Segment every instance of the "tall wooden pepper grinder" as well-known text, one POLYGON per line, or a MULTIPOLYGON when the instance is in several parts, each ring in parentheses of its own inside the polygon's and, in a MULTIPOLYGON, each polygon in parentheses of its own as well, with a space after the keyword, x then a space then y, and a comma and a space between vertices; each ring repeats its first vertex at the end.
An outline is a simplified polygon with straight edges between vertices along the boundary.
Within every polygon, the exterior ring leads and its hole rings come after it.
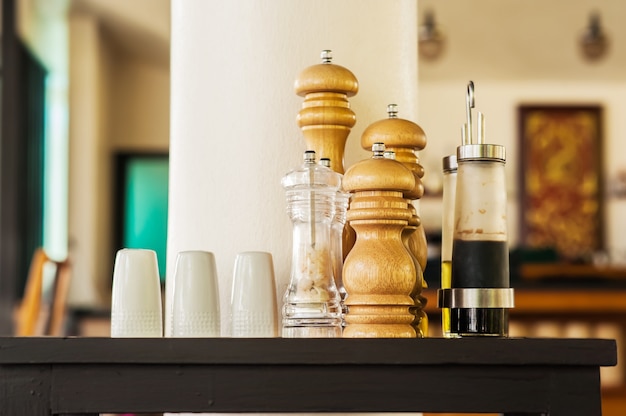
POLYGON ((347 292, 346 303, 348 310, 345 319, 344 337, 358 338, 363 337, 388 338, 415 338, 417 334, 413 326, 414 316, 411 310, 415 304, 412 297, 416 284, 416 265, 402 241, 402 234, 412 216, 406 199, 403 194, 415 188, 415 178, 412 172, 398 161, 384 157, 385 144, 377 143, 372 146, 373 158, 361 161, 350 167, 344 176, 343 185, 346 190, 353 193, 347 218, 357 234, 356 242, 345 261, 343 271, 343 282, 347 292))
MULTIPOLYGON (((294 87, 296 94, 305 98, 297 118, 297 122, 303 134, 308 150, 313 150, 320 159, 328 159, 330 163, 329 167, 337 173, 344 174, 344 157, 345 145, 349 134, 356 121, 356 114, 351 110, 348 98, 358 94, 358 80, 352 72, 344 67, 332 63, 332 50, 323 50, 320 55, 322 62, 304 69, 295 80, 294 87)), ((343 260, 354 245, 356 236, 354 231, 347 222, 343 229, 342 237, 341 252, 337 257, 343 260)), ((344 294, 340 274, 337 274, 337 285, 344 294)), ((336 266, 341 270, 342 264, 336 266)))
POLYGON ((351 129, 356 123, 356 115, 351 109, 347 98, 356 95, 358 91, 358 81, 352 72, 341 66, 332 63, 332 55, 330 50, 324 50, 321 54, 322 63, 314 65, 304 69, 297 78, 294 85, 295 93, 305 98, 297 118, 297 122, 303 133, 307 146, 307 150, 313 150, 319 158, 330 158, 331 169, 340 174, 344 174, 344 153, 346 141, 351 129))
POLYGON ((427 243, 423 226, 412 201, 422 198, 424 191, 424 187, 421 180, 424 174, 424 169, 420 163, 416 152, 424 149, 427 141, 425 133, 419 125, 406 119, 398 118, 398 106, 390 103, 387 107, 388 118, 377 121, 368 126, 363 133, 361 140, 361 146, 365 149, 369 149, 375 143, 380 142, 384 143, 387 150, 395 153, 395 158, 413 173, 415 180, 414 188, 404 193, 404 197, 409 200, 409 209, 414 213, 404 233, 404 240, 405 244, 420 266, 417 272, 417 282, 413 295, 416 302, 415 314, 417 319, 413 322, 421 336, 428 336, 428 318, 423 309, 427 300, 421 293, 427 286, 422 274, 425 269, 427 261, 427 243))

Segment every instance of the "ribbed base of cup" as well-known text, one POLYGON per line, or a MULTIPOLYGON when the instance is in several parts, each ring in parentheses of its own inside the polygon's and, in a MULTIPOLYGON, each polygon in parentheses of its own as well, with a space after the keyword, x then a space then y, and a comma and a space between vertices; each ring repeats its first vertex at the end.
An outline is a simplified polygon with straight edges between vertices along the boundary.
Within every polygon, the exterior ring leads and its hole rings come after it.
POLYGON ((174 317, 172 323, 172 337, 220 337, 220 318, 213 313, 201 312, 196 312, 194 313, 179 313, 178 316, 174 317))
POLYGON ((256 312, 240 311, 232 314, 232 337, 252 337, 257 338, 278 337, 277 330, 276 314, 269 312, 256 312))
POLYGON ((111 315, 111 337, 162 337, 163 335, 161 314, 155 312, 139 311, 131 311, 117 312, 113 311, 111 315))

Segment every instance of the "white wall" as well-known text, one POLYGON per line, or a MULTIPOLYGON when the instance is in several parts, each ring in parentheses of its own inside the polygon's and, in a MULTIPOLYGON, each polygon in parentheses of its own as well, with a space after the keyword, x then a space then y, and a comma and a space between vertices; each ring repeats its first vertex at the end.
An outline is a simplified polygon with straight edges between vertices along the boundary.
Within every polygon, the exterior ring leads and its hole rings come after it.
POLYGON ((174 0, 172 4, 172 47, 171 61, 172 81, 167 296, 171 299, 171 280, 177 252, 192 249, 209 250, 216 254, 222 305, 222 328, 225 335, 229 334, 228 305, 230 298, 232 268, 238 251, 261 250, 273 253, 277 279, 277 292, 280 300, 288 282, 291 251, 291 226, 285 211, 285 196, 279 182, 284 174, 301 163, 304 142, 295 122, 303 100, 293 92, 293 81, 304 67, 319 63, 320 50, 333 49, 334 62, 352 70, 360 82, 360 93, 350 100, 358 121, 348 141, 346 160, 348 166, 366 155, 360 148, 360 134, 367 125, 386 116, 386 105, 392 102, 399 104, 401 117, 415 119, 417 111, 417 2, 413 0, 394 1, 370 0, 260 1, 217 2, 174 0))
MULTIPOLYGON (((606 180, 613 178, 619 170, 626 170, 626 142, 623 137, 626 130, 626 81, 620 82, 587 81, 579 82, 529 81, 511 81, 476 82, 476 110, 485 113, 487 142, 505 145, 507 149, 507 175, 510 207, 508 212, 510 241, 513 246, 518 242, 519 212, 517 197, 519 147, 517 109, 520 104, 550 104, 601 105, 604 109, 603 153, 604 165, 604 176, 606 180)), ((461 141, 461 127, 465 120, 465 95, 467 81, 421 81, 419 92, 420 114, 419 121, 429 139, 429 144, 420 156, 426 169, 425 183, 433 182, 432 175, 441 175, 441 158, 449 154, 453 154, 461 141)), ((626 219, 623 215, 625 204, 623 200, 607 199, 605 220, 607 249, 626 250, 626 219)), ((440 201, 434 199, 421 201, 422 219, 427 228, 437 230, 441 224, 440 201)))

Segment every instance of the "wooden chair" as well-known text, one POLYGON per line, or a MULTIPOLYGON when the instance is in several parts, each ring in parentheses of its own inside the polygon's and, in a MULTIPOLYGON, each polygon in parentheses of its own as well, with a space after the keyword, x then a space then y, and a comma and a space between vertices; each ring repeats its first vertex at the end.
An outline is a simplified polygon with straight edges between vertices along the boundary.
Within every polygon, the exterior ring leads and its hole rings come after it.
POLYGON ((16 336, 60 336, 64 335, 64 327, 67 297, 71 275, 69 260, 56 261, 48 257, 43 248, 38 248, 33 254, 23 298, 16 315, 16 336), (54 267, 53 280, 48 291, 44 291, 44 277, 47 265, 54 267))

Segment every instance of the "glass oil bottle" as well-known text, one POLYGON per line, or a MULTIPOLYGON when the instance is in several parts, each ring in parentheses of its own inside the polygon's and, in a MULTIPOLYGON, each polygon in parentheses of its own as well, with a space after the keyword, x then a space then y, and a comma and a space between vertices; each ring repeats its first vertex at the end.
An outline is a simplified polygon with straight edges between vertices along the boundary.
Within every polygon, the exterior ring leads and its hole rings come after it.
MULTIPOLYGON (((452 257, 453 239, 457 176, 457 162, 456 155, 450 155, 443 158, 443 175, 442 216, 441 275, 441 288, 447 289, 451 289, 452 257)), ((450 325, 450 308, 442 308, 441 322, 442 326, 442 334, 444 338, 449 338, 453 337, 450 325)))
POLYGON ((473 136, 471 110, 474 106, 474 85, 470 80, 467 97, 467 122, 464 127, 463 142, 457 149, 457 161, 458 165, 452 251, 451 290, 442 289, 443 299, 440 294, 440 307, 450 307, 450 336, 489 336, 508 337, 508 309, 513 307, 513 291, 510 287, 507 221, 507 203, 505 169, 506 154, 504 146, 485 143, 484 120, 482 113, 478 113, 476 141, 473 136))

